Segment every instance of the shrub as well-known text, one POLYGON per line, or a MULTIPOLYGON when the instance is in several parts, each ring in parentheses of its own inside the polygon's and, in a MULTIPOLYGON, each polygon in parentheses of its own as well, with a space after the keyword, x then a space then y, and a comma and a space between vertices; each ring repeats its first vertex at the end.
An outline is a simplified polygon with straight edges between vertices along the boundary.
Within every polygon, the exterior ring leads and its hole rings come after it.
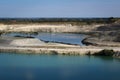
POLYGON ((100 56, 98 55, 103 56, 113 56, 114 52, 115 53, 113 50, 109 50, 105 49, 101 51, 94 54, 95 55, 97 55, 100 56))
POLYGON ((50 54, 53 55, 58 55, 58 52, 54 51, 50 51, 50 54))

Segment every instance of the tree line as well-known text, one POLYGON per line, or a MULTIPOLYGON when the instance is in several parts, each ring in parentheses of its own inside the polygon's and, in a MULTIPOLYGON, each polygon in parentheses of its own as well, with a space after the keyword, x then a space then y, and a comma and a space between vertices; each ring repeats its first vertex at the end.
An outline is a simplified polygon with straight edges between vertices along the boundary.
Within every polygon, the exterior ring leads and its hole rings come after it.
POLYGON ((82 24, 86 24, 101 23, 113 23, 118 20, 120 20, 120 18, 115 18, 111 17, 109 18, 0 18, 0 23, 5 24, 22 24, 37 23, 66 23, 67 21, 67 23, 82 24))

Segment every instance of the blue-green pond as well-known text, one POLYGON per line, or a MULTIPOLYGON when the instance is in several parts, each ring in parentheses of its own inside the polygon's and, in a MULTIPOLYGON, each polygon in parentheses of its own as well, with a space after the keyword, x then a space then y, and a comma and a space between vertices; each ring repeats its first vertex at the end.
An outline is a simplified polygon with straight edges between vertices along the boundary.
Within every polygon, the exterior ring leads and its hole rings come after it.
POLYGON ((120 59, 116 59, 111 57, 104 57, 86 56, 70 56, 64 55, 66 56, 60 55, 41 55, 35 54, 37 55, 31 54, 23 54, 5 53, 1 53, 0 56, 0 80, 120 80, 120 59))

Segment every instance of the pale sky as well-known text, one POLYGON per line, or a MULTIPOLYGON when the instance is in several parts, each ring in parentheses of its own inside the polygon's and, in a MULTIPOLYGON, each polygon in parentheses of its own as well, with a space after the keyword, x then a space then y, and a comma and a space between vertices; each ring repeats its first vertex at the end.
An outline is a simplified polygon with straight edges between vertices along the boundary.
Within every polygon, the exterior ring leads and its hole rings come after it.
POLYGON ((45 17, 51 17, 55 18, 60 17, 120 17, 120 0, 0 0, 0 17, 9 17, 14 18, 18 17, 23 18, 27 18, 40 17, 38 18, 45 17))

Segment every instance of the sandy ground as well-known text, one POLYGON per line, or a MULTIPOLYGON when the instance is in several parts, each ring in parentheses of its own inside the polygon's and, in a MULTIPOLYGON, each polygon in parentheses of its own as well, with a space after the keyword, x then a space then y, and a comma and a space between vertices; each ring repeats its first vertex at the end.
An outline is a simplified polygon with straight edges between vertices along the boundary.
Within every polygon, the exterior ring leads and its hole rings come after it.
POLYGON ((91 54, 95 54, 93 53, 98 52, 104 49, 113 49, 115 51, 120 51, 120 47, 101 47, 89 46, 85 46, 71 45, 56 43, 46 43, 34 38, 25 38, 13 37, 9 37, 3 36, 5 37, 1 37, 0 40, 0 52, 6 52, 21 53, 30 53, 45 54, 51 53, 55 52, 53 53, 64 54, 73 54, 78 55, 76 54, 82 55, 87 54, 89 51, 91 54))

